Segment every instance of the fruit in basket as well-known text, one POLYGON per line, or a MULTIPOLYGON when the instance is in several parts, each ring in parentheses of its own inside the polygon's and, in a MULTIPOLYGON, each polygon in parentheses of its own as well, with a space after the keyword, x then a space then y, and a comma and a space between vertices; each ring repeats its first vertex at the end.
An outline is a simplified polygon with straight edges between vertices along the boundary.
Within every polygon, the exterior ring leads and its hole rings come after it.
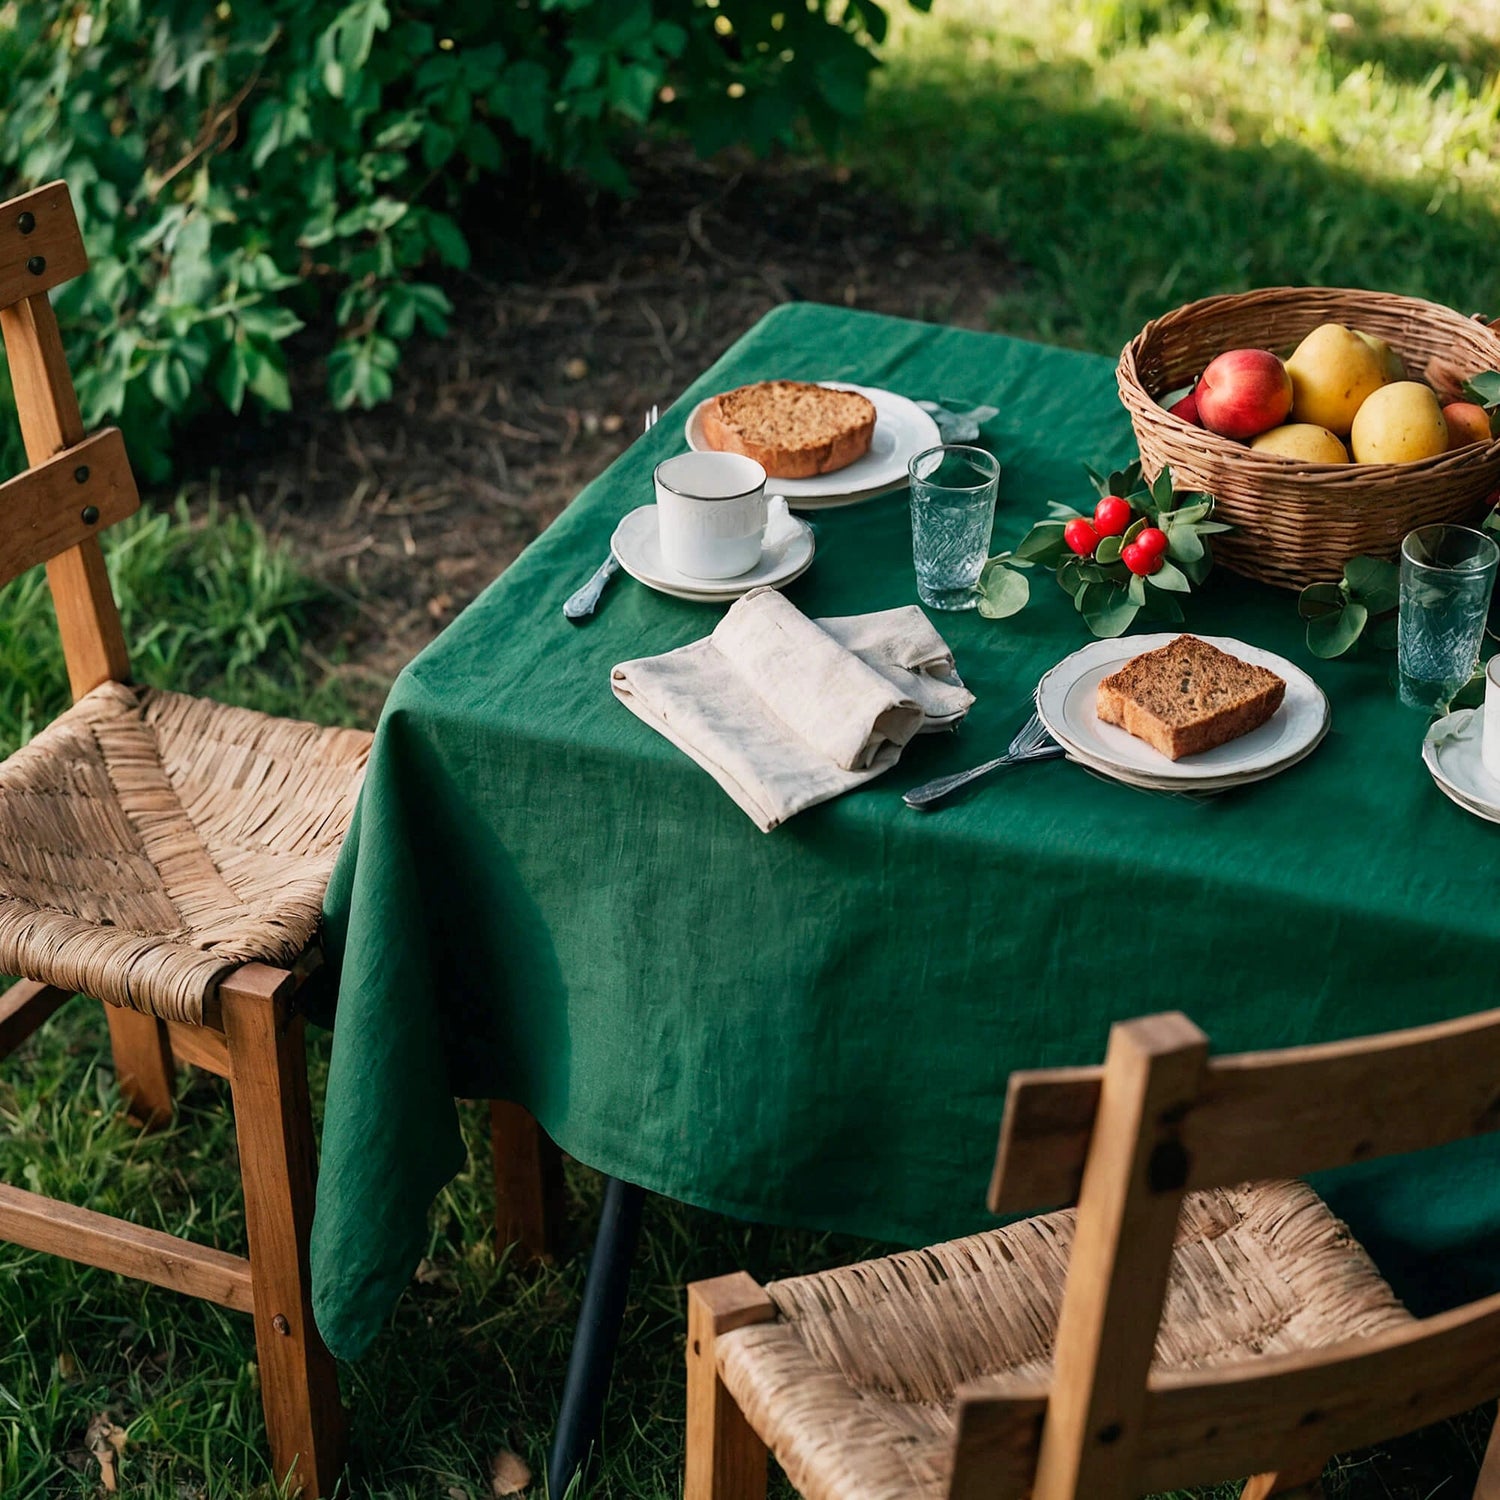
POLYGON ((1435 456, 1447 451, 1449 435, 1441 404, 1431 388, 1419 382, 1407 381, 1386 384, 1369 395, 1355 415, 1351 435, 1351 450, 1357 463, 1405 463, 1435 456))
POLYGON ((1406 369, 1403 359, 1386 340, 1360 330, 1354 330, 1357 336, 1367 344, 1379 356, 1387 382, 1403 381, 1408 378, 1406 369))
POLYGON ((1489 417, 1483 407, 1474 402, 1453 402, 1443 406, 1442 411, 1448 431, 1448 450, 1480 442, 1490 442, 1493 436, 1489 417))
POLYGON ((1310 463, 1348 463, 1349 454, 1342 441, 1326 428, 1311 423, 1290 423, 1275 428, 1255 438, 1250 444, 1252 451, 1263 452, 1310 463))
POLYGON ((1382 357, 1361 335, 1338 323, 1324 323, 1308 334, 1285 363, 1294 389, 1291 411, 1294 422, 1322 426, 1341 438, 1350 434, 1356 413, 1366 398, 1388 382, 1382 357))
POLYGON ((1168 413, 1194 425, 1202 426, 1198 411, 1194 385, 1188 385, 1164 394, 1156 398, 1157 404, 1168 413))
POLYGON ((1263 349, 1236 349, 1220 354, 1206 366, 1194 392, 1198 416, 1203 426, 1219 435, 1245 440, 1282 423, 1291 407, 1293 390, 1286 367, 1275 354, 1263 349))

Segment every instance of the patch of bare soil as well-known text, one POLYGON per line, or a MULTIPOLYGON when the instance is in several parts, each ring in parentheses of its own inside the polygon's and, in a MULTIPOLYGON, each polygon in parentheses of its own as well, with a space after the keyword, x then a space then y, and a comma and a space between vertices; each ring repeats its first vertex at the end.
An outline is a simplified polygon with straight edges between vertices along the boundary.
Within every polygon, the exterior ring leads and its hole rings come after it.
POLYGON ((352 601, 354 621, 310 648, 322 664, 334 655, 360 709, 372 718, 393 675, 536 536, 639 432, 646 407, 667 403, 767 310, 783 301, 808 299, 981 328, 997 294, 1021 274, 994 243, 963 243, 913 225, 900 206, 873 195, 828 167, 799 163, 701 163, 682 151, 643 150, 633 166, 639 194, 625 202, 597 201, 555 182, 470 211, 476 270, 448 283, 456 310, 449 337, 413 339, 404 352, 395 400, 375 412, 335 413, 325 401, 320 361, 300 361, 293 412, 265 423, 214 424, 193 435, 182 458, 189 497, 244 496, 268 530, 292 542, 303 567, 352 601))

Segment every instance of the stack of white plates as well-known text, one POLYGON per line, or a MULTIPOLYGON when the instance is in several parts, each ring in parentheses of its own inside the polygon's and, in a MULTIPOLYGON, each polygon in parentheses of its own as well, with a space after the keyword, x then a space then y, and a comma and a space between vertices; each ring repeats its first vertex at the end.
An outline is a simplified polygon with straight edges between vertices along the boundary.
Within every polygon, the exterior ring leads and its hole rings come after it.
MULTIPOLYGON (((769 479, 767 492, 784 495, 791 509, 808 511, 855 504, 907 484, 909 459, 942 441, 935 420, 907 398, 891 392, 840 381, 823 381, 815 383, 864 395, 876 408, 876 423, 870 449, 858 460, 832 473, 804 479, 769 479)), ((702 452, 711 446, 704 440, 701 421, 707 399, 693 408, 686 421, 686 438, 691 449, 702 452)))
POLYGON ((1205 636, 1198 637, 1248 663, 1269 668, 1287 683, 1283 704, 1266 724, 1246 735, 1208 751, 1175 762, 1117 726, 1100 721, 1096 709, 1098 683, 1132 658, 1170 643, 1179 632, 1097 641, 1066 658, 1041 679, 1036 692, 1037 710, 1044 724, 1073 760, 1102 775, 1143 789, 1205 793, 1225 790, 1264 779, 1301 761, 1322 741, 1330 722, 1327 697, 1306 673, 1285 659, 1233 639, 1205 636))
POLYGON ((1483 766, 1481 753, 1482 710, 1464 709, 1451 713, 1435 723, 1428 731, 1422 750, 1423 760, 1441 791, 1459 806, 1488 821, 1500 823, 1500 784, 1483 766))

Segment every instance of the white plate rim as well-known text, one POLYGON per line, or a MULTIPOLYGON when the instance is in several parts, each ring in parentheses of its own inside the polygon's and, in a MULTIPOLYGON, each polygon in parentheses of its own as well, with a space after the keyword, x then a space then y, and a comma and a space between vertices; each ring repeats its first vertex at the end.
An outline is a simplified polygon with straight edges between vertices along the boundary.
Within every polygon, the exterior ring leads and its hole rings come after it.
POLYGON ((1331 718, 1327 696, 1309 674, 1281 656, 1237 639, 1182 631, 1170 631, 1135 637, 1125 636, 1096 640, 1070 654, 1043 675, 1035 692, 1037 711, 1053 737, 1095 769, 1108 773, 1118 771, 1137 777, 1158 778, 1167 785, 1220 782, 1226 787, 1262 778, 1292 764, 1326 735, 1331 718), (1318 721, 1307 735, 1260 764, 1253 760, 1234 768, 1198 760, 1173 762, 1140 740, 1140 749, 1159 760, 1160 765, 1113 759, 1078 743, 1077 735, 1070 735, 1063 711, 1067 693, 1083 674, 1097 666, 1116 664, 1169 643, 1182 634, 1195 634, 1198 639, 1275 671, 1319 709, 1318 721))
POLYGON ((816 538, 811 525, 797 517, 792 518, 802 530, 802 536, 795 541, 807 544, 807 556, 788 570, 774 572, 766 577, 748 579, 743 576, 723 580, 721 586, 708 580, 700 580, 706 587, 691 588, 666 579, 651 576, 630 563, 617 544, 622 531, 639 513, 656 510, 655 502, 650 502, 629 512, 618 522, 610 542, 611 554, 627 574, 645 586, 664 594, 693 602, 732 602, 752 589, 761 587, 780 588, 800 577, 809 569, 816 556, 816 538))
MULTIPOLYGON (((849 488, 849 473, 868 461, 869 454, 832 473, 804 479, 768 479, 768 492, 783 494, 790 506, 812 509, 859 503, 903 486, 908 482, 907 463, 917 453, 942 442, 936 421, 910 398, 886 389, 837 380, 815 380, 808 382, 832 389, 850 391, 866 396, 877 407, 877 425, 882 417, 891 422, 898 416, 916 427, 922 437, 904 449, 899 443, 886 468, 877 471, 878 478, 857 483, 856 488, 849 488)), ((710 451, 702 440, 700 423, 702 411, 715 396, 708 396, 693 406, 684 424, 684 436, 692 451, 710 451)))
POLYGON ((1127 773, 1089 758, 1067 746, 1069 760, 1106 778, 1140 789, 1167 792, 1188 792, 1196 794, 1208 794, 1231 790, 1267 779, 1299 764, 1314 752, 1326 737, 1330 723, 1326 721, 1316 738, 1284 760, 1242 774, 1188 783, 1179 779, 1157 778, 1137 773, 1127 773))
POLYGON ((1422 744, 1422 759, 1440 790, 1459 806, 1488 821, 1500 823, 1500 803, 1491 803, 1483 801, 1453 779, 1443 764, 1441 754, 1442 745, 1432 738, 1434 732, 1462 717, 1463 723, 1454 725, 1455 730, 1465 728, 1481 710, 1473 708, 1454 710, 1433 723, 1427 731, 1422 744))

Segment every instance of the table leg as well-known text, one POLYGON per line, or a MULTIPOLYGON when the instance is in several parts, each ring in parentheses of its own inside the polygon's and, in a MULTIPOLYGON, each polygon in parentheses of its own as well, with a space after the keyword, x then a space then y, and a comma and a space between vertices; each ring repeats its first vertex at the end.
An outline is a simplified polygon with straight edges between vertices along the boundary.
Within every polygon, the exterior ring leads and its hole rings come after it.
POLYGON ((631 1267, 639 1234, 645 1190, 615 1178, 606 1178, 601 1219, 591 1257, 568 1366, 548 1469, 549 1494, 562 1500, 573 1480, 585 1464, 597 1440, 626 1303, 631 1267))

